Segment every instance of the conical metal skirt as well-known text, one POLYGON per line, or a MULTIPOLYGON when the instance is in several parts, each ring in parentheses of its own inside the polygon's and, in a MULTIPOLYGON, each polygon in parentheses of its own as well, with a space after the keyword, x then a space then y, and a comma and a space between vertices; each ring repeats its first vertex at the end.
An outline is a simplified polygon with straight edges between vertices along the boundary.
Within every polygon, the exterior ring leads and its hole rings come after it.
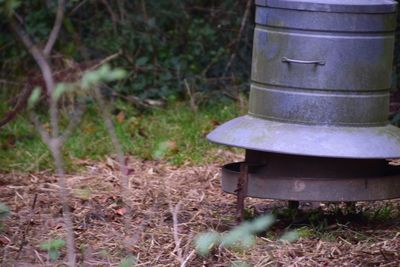
POLYGON ((221 125, 214 130, 207 136, 208 140, 215 143, 247 149, 260 151, 299 155, 322 157, 373 159, 400 158, 400 133, 399 129, 391 125, 376 127, 360 127, 308 125, 278 122, 246 115, 241 117, 236 118, 221 125))

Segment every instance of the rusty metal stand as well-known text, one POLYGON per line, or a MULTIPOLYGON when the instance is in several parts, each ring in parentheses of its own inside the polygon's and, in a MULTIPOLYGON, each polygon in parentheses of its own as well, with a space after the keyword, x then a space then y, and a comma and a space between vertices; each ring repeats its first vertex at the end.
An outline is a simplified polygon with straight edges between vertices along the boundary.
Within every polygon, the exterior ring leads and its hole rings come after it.
POLYGON ((244 214, 245 198, 247 197, 248 181, 248 166, 247 162, 242 162, 240 165, 240 175, 238 181, 237 188, 235 191, 237 195, 236 220, 238 224, 242 222, 244 218, 244 214))

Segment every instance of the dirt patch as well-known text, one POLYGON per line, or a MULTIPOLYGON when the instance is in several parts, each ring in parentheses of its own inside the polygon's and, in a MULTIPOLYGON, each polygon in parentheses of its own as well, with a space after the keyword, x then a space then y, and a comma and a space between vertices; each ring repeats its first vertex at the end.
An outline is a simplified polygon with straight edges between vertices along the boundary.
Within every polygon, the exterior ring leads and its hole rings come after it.
MULTIPOLYGON (((109 159, 104 163, 88 162, 79 162, 86 166, 86 171, 75 175, 68 175, 68 181, 72 194, 70 205, 74 215, 74 228, 79 262, 86 266, 118 266, 122 259, 131 254, 136 257, 137 266, 179 266, 184 262, 189 266, 230 266, 235 262, 246 262, 254 266, 400 266, 400 228, 398 219, 383 224, 363 225, 346 225, 336 224, 329 229, 330 237, 305 236, 291 244, 283 244, 276 239, 288 225, 277 224, 272 230, 257 238, 257 243, 251 250, 230 249, 218 248, 209 257, 201 257, 195 254, 193 239, 198 233, 209 230, 225 231, 231 229, 235 224, 235 197, 221 192, 219 177, 219 164, 241 159, 236 155, 221 151, 221 162, 215 165, 174 167, 164 162, 138 160, 133 158, 129 159, 129 166, 133 171, 130 177, 129 189, 131 193, 132 214, 128 224, 124 220, 125 209, 122 201, 116 161, 109 159)), ((56 261, 50 261, 47 252, 40 249, 40 244, 50 239, 64 239, 65 235, 56 179, 51 173, 44 172, 32 174, 0 174, 0 202, 6 203, 12 209, 11 217, 6 221, 0 234, 0 257, 4 266, 52 266, 62 264, 65 256, 63 249, 60 258, 56 261)), ((283 202, 249 199, 247 205, 251 211, 269 210, 283 206, 283 202)), ((384 202, 373 203, 378 209, 384 202)), ((398 208, 398 202, 392 201, 394 208, 398 208)))

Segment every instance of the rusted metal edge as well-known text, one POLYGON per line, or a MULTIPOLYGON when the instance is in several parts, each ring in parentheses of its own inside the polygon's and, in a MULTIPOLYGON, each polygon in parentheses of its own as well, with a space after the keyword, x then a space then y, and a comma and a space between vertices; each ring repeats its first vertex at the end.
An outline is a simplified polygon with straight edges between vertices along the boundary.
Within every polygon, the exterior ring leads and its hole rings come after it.
POLYGON ((356 178, 348 177, 323 179, 325 178, 316 178, 298 177, 294 178, 288 177, 270 176, 263 173, 257 173, 257 167, 252 170, 247 169, 246 181, 247 183, 247 192, 244 196, 244 191, 237 190, 238 184, 243 185, 239 178, 241 172, 238 171, 240 163, 226 164, 222 169, 222 188, 225 192, 234 194, 240 192, 239 201, 247 197, 252 197, 268 199, 288 200, 299 201, 327 201, 331 202, 358 201, 367 201, 400 198, 400 173, 393 173, 390 175, 378 177, 356 178))

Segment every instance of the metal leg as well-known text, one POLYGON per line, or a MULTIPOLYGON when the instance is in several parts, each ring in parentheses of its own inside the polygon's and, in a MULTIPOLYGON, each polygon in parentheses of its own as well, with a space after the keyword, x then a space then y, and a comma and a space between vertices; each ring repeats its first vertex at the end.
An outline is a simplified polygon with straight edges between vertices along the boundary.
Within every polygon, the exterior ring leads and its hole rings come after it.
POLYGON ((248 166, 247 162, 243 162, 240 166, 240 174, 238 182, 236 191, 237 195, 236 219, 237 223, 241 223, 243 220, 244 214, 245 198, 247 197, 248 181, 248 166))

